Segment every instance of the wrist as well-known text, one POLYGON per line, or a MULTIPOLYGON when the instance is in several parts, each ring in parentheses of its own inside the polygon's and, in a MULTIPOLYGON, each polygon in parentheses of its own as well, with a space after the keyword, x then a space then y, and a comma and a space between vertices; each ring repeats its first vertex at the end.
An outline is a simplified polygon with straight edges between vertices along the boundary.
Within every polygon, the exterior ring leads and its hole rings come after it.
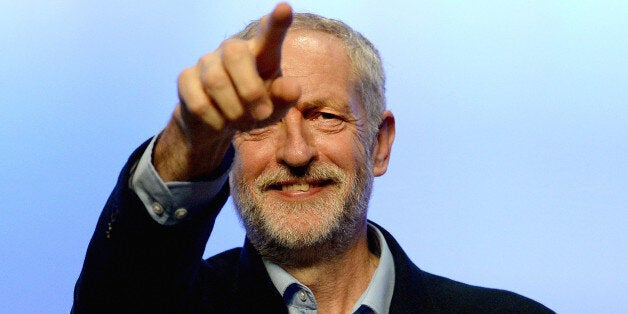
POLYGON ((230 165, 233 153, 231 152, 226 166, 224 165, 225 157, 231 145, 232 136, 224 136, 226 132, 210 132, 214 134, 207 134, 207 132, 194 132, 184 131, 179 123, 172 119, 160 134, 155 144, 153 154, 152 162, 157 172, 164 182, 181 181, 199 181, 213 176, 218 172, 226 171, 230 165))

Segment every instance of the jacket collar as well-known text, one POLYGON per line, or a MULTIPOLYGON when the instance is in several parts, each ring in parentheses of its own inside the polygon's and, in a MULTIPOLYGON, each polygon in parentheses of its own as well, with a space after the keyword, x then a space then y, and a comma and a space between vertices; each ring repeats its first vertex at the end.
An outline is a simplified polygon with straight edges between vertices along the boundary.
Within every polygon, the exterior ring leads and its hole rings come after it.
POLYGON ((234 300, 237 309, 233 312, 242 313, 288 313, 286 306, 281 295, 274 286, 263 264, 261 257, 247 238, 241 251, 238 265, 234 289, 238 290, 234 295, 241 296, 244 300, 234 300))
POLYGON ((428 292, 424 273, 412 262, 392 235, 379 225, 371 221, 368 221, 377 227, 382 233, 393 256, 395 268, 395 284, 390 309, 390 313, 395 313, 420 312, 420 310, 434 310, 432 298, 428 292))
MULTIPOLYGON (((250 242, 246 239, 240 255, 239 265, 236 280, 235 288, 240 290, 235 295, 242 296, 247 299, 233 304, 238 304, 239 312, 274 313, 288 313, 285 304, 281 295, 274 286, 264 266, 261 258, 250 242)), ((432 298, 429 294, 425 281, 425 274, 409 258, 392 235, 379 225, 369 221, 381 231, 393 256, 395 268, 395 283, 390 312, 393 313, 434 309, 432 298)))

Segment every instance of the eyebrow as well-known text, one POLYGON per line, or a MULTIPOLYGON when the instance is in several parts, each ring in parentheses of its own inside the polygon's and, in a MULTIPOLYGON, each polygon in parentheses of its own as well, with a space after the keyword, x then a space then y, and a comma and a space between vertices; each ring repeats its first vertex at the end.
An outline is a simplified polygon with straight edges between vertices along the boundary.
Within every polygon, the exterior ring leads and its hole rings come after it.
POLYGON ((301 110, 310 110, 324 108, 330 108, 335 110, 343 114, 353 117, 354 113, 351 107, 348 103, 341 102, 331 99, 316 99, 316 100, 305 102, 296 106, 301 110))

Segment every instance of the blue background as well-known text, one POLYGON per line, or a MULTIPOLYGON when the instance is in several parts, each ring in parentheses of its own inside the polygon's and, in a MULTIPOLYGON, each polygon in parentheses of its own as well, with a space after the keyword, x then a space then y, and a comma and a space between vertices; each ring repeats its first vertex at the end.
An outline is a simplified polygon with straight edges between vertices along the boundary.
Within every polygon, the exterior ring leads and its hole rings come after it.
MULTIPOLYGON (((388 174, 377 179, 369 217, 393 232, 416 263, 425 270, 477 285, 506 288, 531 297, 562 313, 628 313, 628 45, 628 1, 492 1, 468 1, 293 1, 296 11, 311 11, 346 21, 369 37, 382 53, 388 77, 388 104, 397 117, 397 137, 388 174)), ((32 1, 0 1, 0 203, 4 212, 0 220, 0 303, 5 313, 62 313, 70 310, 73 289, 95 222, 121 168, 133 148, 163 128, 176 102, 176 75, 254 18, 267 13, 275 4, 270 1, 32 1)), ((230 204, 221 214, 206 254, 211 254, 242 244, 243 232, 230 204)))

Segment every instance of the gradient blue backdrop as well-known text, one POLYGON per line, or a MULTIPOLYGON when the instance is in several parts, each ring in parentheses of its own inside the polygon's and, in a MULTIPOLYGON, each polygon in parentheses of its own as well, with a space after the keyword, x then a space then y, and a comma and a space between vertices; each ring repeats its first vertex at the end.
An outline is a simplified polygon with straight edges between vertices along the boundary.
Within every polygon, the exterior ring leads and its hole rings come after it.
MULTIPOLYGON (((342 19, 364 33, 380 48, 388 75, 388 105, 397 116, 397 137, 388 174, 377 179, 369 216, 393 232, 417 264, 425 270, 477 285, 507 288, 533 298, 563 313, 628 313, 628 17, 627 1, 379 1, 293 1, 295 8, 342 19)), ((217 46, 221 40, 273 7, 273 1, 32 1, 0 1, 0 203, 4 213, 0 219, 0 303, 5 313, 62 313, 70 310, 73 288, 97 217, 129 152, 164 126, 176 101, 177 73, 217 46)), ((207 255, 241 244, 244 235, 230 204, 221 214, 207 255)))

